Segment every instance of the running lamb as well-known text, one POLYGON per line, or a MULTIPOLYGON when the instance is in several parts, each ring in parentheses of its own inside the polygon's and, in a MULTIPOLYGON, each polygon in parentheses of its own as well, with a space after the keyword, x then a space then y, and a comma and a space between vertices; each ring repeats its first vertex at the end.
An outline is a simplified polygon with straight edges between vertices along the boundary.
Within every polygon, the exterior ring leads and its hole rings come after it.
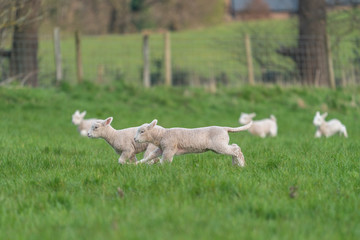
POLYGON ((251 126, 252 122, 244 126, 238 127, 237 128, 213 126, 193 129, 179 128, 172 128, 166 129, 157 125, 157 120, 155 119, 149 124, 144 124, 138 128, 134 140, 140 143, 149 142, 159 147, 147 157, 136 163, 143 163, 161 155, 160 163, 164 163, 164 161, 172 162, 174 155, 180 155, 188 153, 201 153, 210 150, 216 153, 230 155, 232 158, 233 165, 237 165, 243 167, 245 166, 245 162, 243 154, 239 146, 235 144, 229 145, 229 137, 228 132, 237 132, 246 130, 251 126))
POLYGON ((346 128, 338 119, 333 119, 331 120, 326 122, 325 119, 327 117, 328 113, 326 112, 323 114, 321 116, 319 111, 317 111, 313 120, 313 124, 315 125, 317 129, 315 135, 318 138, 322 136, 329 137, 337 133, 338 133, 343 136, 347 138, 348 136, 346 128))
MULTIPOLYGON (((145 158, 152 152, 158 148, 152 144, 146 143, 138 143, 134 142, 134 137, 136 133, 138 127, 126 128, 127 129, 117 130, 110 125, 113 119, 114 118, 110 117, 104 120, 99 120, 94 123, 91 128, 88 132, 88 137, 93 138, 102 138, 108 142, 113 148, 120 156, 118 160, 118 164, 125 164, 127 159, 134 163, 137 161, 136 154, 145 151, 144 156, 145 158)), ((157 162, 156 160, 151 163, 157 162)))
POLYGON ((77 126, 78 126, 78 130, 81 136, 85 136, 86 137, 88 132, 92 125, 97 119, 84 119, 85 114, 86 116, 86 111, 85 111, 81 113, 77 109, 74 114, 72 116, 72 123, 77 126))
POLYGON ((249 114, 245 113, 241 113, 239 120, 240 125, 241 124, 246 124, 252 121, 253 121, 253 123, 251 127, 248 130, 251 134, 259 136, 262 138, 264 138, 268 135, 273 137, 277 136, 277 132, 278 128, 276 119, 274 115, 270 115, 270 118, 266 119, 258 120, 254 121, 252 119, 256 116, 256 113, 251 113, 249 114))

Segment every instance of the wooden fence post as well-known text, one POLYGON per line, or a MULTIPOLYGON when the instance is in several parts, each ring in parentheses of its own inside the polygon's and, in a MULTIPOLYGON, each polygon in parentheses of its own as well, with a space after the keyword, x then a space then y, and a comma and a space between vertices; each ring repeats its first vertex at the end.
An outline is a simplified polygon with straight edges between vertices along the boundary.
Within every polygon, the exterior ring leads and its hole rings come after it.
POLYGON ((329 74, 330 86, 332 89, 336 89, 335 79, 334 74, 333 63, 332 59, 331 42, 330 38, 327 34, 326 36, 327 38, 326 40, 328 56, 328 70, 329 74))
POLYGON ((54 28, 54 51, 55 57, 56 75, 56 84, 59 84, 63 77, 62 68, 62 58, 61 54, 60 35, 60 31, 59 27, 55 27, 57 28, 54 28))
POLYGON ((170 38, 170 34, 168 31, 164 33, 164 52, 165 70, 165 85, 167 86, 171 86, 172 84, 172 78, 171 59, 171 45, 170 38))
POLYGON ((149 35, 148 33, 144 33, 143 38, 143 83, 146 88, 148 88, 151 86, 150 77, 150 59, 149 40, 149 35))
POLYGON ((254 75, 252 55, 251 44, 250 38, 248 34, 246 34, 245 37, 245 41, 246 53, 248 69, 248 80, 250 85, 254 85, 254 75))
POLYGON ((82 64, 81 47, 81 41, 80 34, 78 30, 76 30, 75 33, 75 39, 76 57, 76 63, 77 75, 77 79, 78 83, 81 83, 83 79, 83 69, 82 64))

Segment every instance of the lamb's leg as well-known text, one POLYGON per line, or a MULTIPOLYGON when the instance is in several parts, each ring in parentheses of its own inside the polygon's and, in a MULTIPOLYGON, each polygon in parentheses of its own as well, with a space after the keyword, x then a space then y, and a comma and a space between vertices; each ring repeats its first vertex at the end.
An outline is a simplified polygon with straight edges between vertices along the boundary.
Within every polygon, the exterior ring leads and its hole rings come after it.
MULTIPOLYGON (((148 147, 144 153, 144 154, 143 158, 146 158, 154 151, 152 147, 148 147)), ((147 163, 150 164, 154 164, 158 162, 159 162, 159 158, 155 158, 151 160, 147 163)), ((157 149, 156 147, 155 150, 157 149)))
POLYGON ((126 164, 126 160, 131 158, 132 157, 132 153, 130 152, 124 152, 126 151, 122 152, 118 160, 118 163, 121 164, 126 164))
POLYGON ((245 161, 244 156, 242 152, 240 147, 238 145, 234 144, 232 144, 232 145, 235 150, 234 150, 236 154, 235 158, 233 155, 232 159, 233 165, 237 165, 241 167, 245 167, 245 161))
POLYGON ((135 163, 137 164, 144 163, 158 157, 162 154, 162 150, 159 148, 156 149, 148 155, 148 156, 137 162, 135 163))
POLYGON ((342 133, 343 133, 345 138, 349 138, 348 137, 347 131, 345 126, 344 125, 342 129, 342 133))
POLYGON ((320 130, 317 130, 315 133, 315 137, 318 138, 322 137, 320 136, 322 135, 320 130))
POLYGON ((173 156, 175 155, 176 151, 175 149, 168 149, 164 150, 164 151, 162 155, 162 159, 161 157, 160 162, 162 164, 166 161, 170 162, 170 164, 173 160, 173 156))
POLYGON ((276 137, 277 135, 277 129, 270 129, 270 136, 272 137, 276 137))
POLYGON ((133 154, 129 159, 131 163, 136 163, 138 161, 135 154, 133 154))
POLYGON ((241 152, 241 148, 236 144, 229 145, 225 144, 220 144, 213 148, 212 150, 220 154, 223 154, 232 156, 232 161, 233 165, 237 165, 241 167, 243 167, 245 166, 245 162, 243 153, 241 152))

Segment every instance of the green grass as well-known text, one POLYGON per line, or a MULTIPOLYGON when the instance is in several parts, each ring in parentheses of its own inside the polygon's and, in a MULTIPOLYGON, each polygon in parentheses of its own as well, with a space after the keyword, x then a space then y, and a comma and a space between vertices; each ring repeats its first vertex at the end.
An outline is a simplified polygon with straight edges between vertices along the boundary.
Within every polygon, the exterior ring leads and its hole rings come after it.
POLYGON ((267 87, 245 87, 234 89, 219 89, 217 93, 211 94, 199 89, 168 88, 138 89, 129 85, 119 85, 104 87, 85 83, 79 86, 64 85, 58 89, 0 88, 0 233, 0 239, 359 239, 360 235, 360 157, 360 129, 358 125, 360 119, 358 89, 346 89, 340 90, 267 87), (266 117, 272 113, 277 116, 279 128, 279 136, 275 138, 260 139, 245 132, 231 134, 231 141, 240 145, 245 156, 247 166, 243 169, 231 166, 231 157, 209 153, 176 156, 172 164, 160 165, 117 165, 118 156, 104 140, 81 138, 71 123, 71 115, 76 109, 87 110, 89 117, 105 118, 109 116, 115 117, 112 124, 116 129, 139 125, 157 118, 163 127, 197 127, 213 125, 238 126, 237 120, 241 111, 258 113, 258 119, 266 117), (316 110, 328 110, 329 118, 339 118, 348 127, 349 139, 337 136, 327 139, 315 139, 312 119, 316 110), (297 187, 295 198, 290 197, 291 187, 297 187), (123 189, 124 197, 118 197, 117 188, 123 189), (298 106, 298 99, 305 101, 305 107, 298 106))

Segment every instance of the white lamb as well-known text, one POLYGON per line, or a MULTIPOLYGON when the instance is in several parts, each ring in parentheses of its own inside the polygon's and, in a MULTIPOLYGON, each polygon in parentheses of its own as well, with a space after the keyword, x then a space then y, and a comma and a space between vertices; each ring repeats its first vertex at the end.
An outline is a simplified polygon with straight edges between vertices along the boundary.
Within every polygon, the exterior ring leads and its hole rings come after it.
POLYGON ((98 120, 99 119, 84 119, 85 114, 86 116, 86 111, 85 111, 81 113, 77 109, 74 114, 72 116, 72 123, 77 126, 78 126, 78 130, 81 135, 86 137, 89 130, 94 122, 98 120))
POLYGON ((277 136, 277 129, 278 131, 277 123, 276 119, 274 115, 270 115, 270 118, 266 119, 258 120, 254 121, 252 119, 257 115, 255 113, 251 113, 249 114, 245 113, 241 113, 239 120, 240 125, 241 124, 247 124, 252 121, 253 121, 253 123, 251 127, 248 130, 251 134, 259 136, 262 138, 264 138, 268 135, 273 137, 277 136))
POLYGON ((343 136, 347 138, 348 136, 346 128, 338 119, 333 119, 331 120, 326 122, 325 119, 327 117, 328 113, 326 112, 323 114, 321 116, 319 111, 317 111, 313 120, 313 124, 315 125, 317 129, 315 135, 318 138, 322 136, 329 137, 337 133, 338 133, 343 136))
POLYGON ((243 167, 245 166, 245 162, 243 154, 239 146, 236 144, 229 145, 229 132, 237 132, 246 130, 251 126, 251 122, 247 125, 235 128, 214 126, 190 129, 182 128, 172 128, 166 129, 157 125, 157 120, 155 119, 149 124, 144 124, 138 128, 135 137, 135 142, 149 142, 159 147, 147 157, 136 163, 143 163, 161 155, 160 163, 164 163, 164 161, 172 162, 174 155, 180 155, 188 153, 200 153, 211 150, 216 153, 230 155, 232 158, 233 165, 237 165, 243 167))
MULTIPOLYGON (((148 143, 137 143, 133 140, 136 133, 138 127, 126 128, 127 129, 117 130, 110 125, 113 119, 114 118, 110 117, 105 120, 99 120, 95 121, 88 132, 88 137, 93 138, 102 138, 107 141, 119 155, 118 164, 125 164, 127 159, 134 163, 137 161, 136 154, 145 151, 144 157, 146 157, 157 148, 156 146, 148 143)), ((157 161, 153 161, 153 163, 157 161)))

